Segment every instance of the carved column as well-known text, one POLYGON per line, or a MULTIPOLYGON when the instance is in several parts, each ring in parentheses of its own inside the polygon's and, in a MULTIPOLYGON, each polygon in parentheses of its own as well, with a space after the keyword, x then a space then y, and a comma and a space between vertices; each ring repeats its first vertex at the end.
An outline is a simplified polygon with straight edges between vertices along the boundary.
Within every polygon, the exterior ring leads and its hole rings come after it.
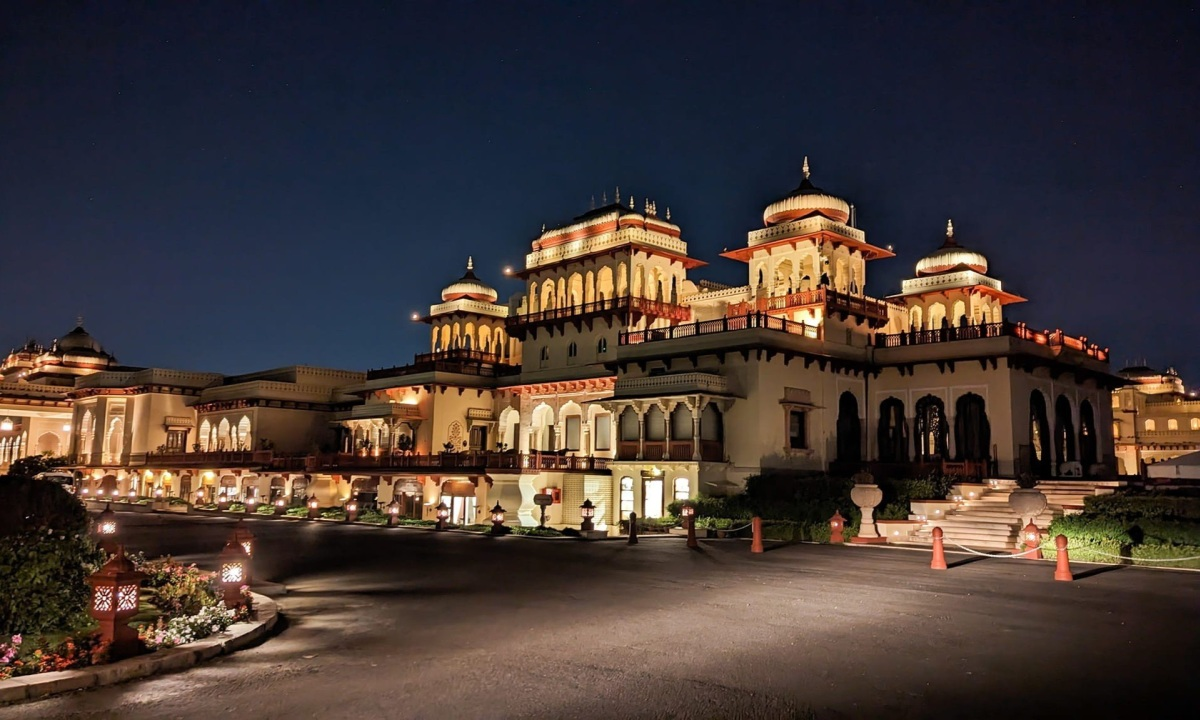
POLYGON ((638 414, 638 436, 639 434, 637 459, 641 461, 644 457, 645 431, 645 424, 644 409, 634 407, 638 414))
POLYGON ((693 432, 693 453, 692 457, 693 461, 701 461, 700 417, 701 419, 701 405, 702 399, 698 399, 694 405, 688 405, 692 414, 693 432))

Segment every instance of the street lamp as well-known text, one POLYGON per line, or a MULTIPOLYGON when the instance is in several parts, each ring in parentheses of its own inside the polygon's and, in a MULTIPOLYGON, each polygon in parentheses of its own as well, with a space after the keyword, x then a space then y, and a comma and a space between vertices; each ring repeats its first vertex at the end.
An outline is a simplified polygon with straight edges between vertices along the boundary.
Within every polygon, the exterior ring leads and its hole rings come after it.
POLYGON ((401 508, 398 498, 394 498, 388 505, 388 514, 387 523, 389 527, 394 527, 397 523, 401 508))
POLYGON ((118 528, 118 524, 116 518, 116 513, 111 509, 111 505, 106 502, 106 508, 100 514, 97 524, 97 534, 99 535, 101 547, 110 552, 114 551, 116 536, 118 528))
POLYGON ((685 502, 681 507, 680 513, 684 521, 687 532, 687 547, 692 548, 698 548, 698 543, 695 531, 695 507, 689 502, 685 502))
POLYGON ((505 533, 504 523, 505 515, 505 509, 497 502, 491 510, 491 519, 492 523, 491 534, 498 535, 505 533))
POLYGON ((257 497, 253 495, 245 499, 244 509, 247 514, 255 513, 258 500, 257 502, 257 497))
POLYGON ((586 499, 580 507, 582 520, 580 528, 581 532, 590 532, 594 530, 594 524, 593 520, 595 513, 595 507, 590 499, 586 499))
POLYGON ((248 557, 253 557, 253 547, 254 535, 245 524, 244 520, 239 520, 235 525, 230 536, 230 541, 240 545, 248 557))
POLYGON ((446 522, 450 515, 450 510, 443 500, 439 504, 436 509, 437 522, 436 527, 437 530, 446 530, 446 522))
POLYGON ((274 515, 281 515, 285 514, 286 510, 286 501, 281 497, 275 500, 274 505, 274 515))
POLYGON ((308 509, 307 517, 310 519, 317 519, 319 516, 319 501, 314 497, 308 501, 307 505, 308 509))
POLYGON ((226 544, 220 555, 220 581, 222 586, 224 603, 226 607, 232 609, 238 607, 242 602, 241 588, 250 584, 250 577, 249 558, 241 544, 231 541, 226 544))
POLYGON ((358 505, 356 501, 352 500, 345 504, 345 522, 356 522, 358 511, 358 505))
POLYGON ((136 630, 129 626, 128 620, 137 614, 139 606, 140 583, 146 576, 137 570, 118 546, 116 554, 86 580, 91 589, 90 614, 100 625, 100 637, 109 643, 109 654, 111 658, 118 659, 136 654, 141 647, 136 630))

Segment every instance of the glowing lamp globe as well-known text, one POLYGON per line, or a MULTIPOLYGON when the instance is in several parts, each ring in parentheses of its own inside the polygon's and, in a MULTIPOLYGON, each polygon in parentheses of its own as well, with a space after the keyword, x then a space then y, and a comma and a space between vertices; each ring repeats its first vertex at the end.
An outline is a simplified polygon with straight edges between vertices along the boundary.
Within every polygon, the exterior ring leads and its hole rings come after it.
POLYGON ((161 499, 164 495, 164 490, 160 487, 155 489, 154 494, 155 499, 161 499))
POLYGON ((493 524, 503 524, 505 517, 505 509, 497 502, 491 510, 491 516, 493 524))
POLYGON ((255 537, 246 525, 244 520, 239 520, 235 525, 230 536, 230 542, 236 543, 240 545, 248 557, 253 557, 254 541, 255 537))
POLYGON ((593 519, 595 515, 595 507, 590 499, 585 499, 580 509, 582 519, 581 526, 581 531, 588 532, 594 530, 594 523, 593 519))
POLYGON ((394 527, 397 523, 401 508, 398 498, 394 498, 387 506, 387 525, 390 527, 394 527))
POLYGON ((97 533, 103 538, 111 538, 116 535, 118 526, 116 518, 116 513, 112 510, 110 505, 106 504, 105 510, 101 512, 97 524, 97 533))
POLYGON ((450 515, 450 508, 446 505, 444 501, 440 501, 436 509, 437 524, 436 527, 439 530, 446 530, 446 522, 450 515))
POLYGON ((695 516, 695 510, 694 506, 689 503, 684 503, 681 507, 680 512, 681 516, 685 519, 689 519, 695 516))

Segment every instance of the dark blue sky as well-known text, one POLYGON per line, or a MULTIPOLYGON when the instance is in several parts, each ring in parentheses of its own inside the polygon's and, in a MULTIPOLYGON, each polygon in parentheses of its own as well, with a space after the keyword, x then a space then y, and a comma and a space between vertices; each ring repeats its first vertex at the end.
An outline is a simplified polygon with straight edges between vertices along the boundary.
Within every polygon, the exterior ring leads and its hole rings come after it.
POLYGON ((1032 301, 1008 314, 1038 327, 1059 327, 1112 347, 1114 368, 1133 358, 1179 366, 1187 381, 1200 383, 1200 313, 1195 284, 1200 257, 1200 21, 1185 3, 991 3, 986 11, 958 3, 292 3, 26 3, 0 5, 0 230, 6 310, 0 333, 4 350, 31 335, 48 342, 84 313, 87 326, 122 362, 234 373, 296 363, 363 369, 405 362, 427 346, 427 333, 408 316, 425 310, 473 253, 478 273, 507 296, 520 289, 499 271, 520 262, 541 225, 570 218, 612 186, 670 207, 693 254, 713 263, 692 276, 744 284, 745 266, 715 256, 761 226, 762 207, 799 183, 802 156, 811 156, 814 182, 851 200, 873 244, 894 245, 900 257, 871 264, 867 291, 877 297, 895 292, 918 258, 941 243, 946 217, 953 217, 960 242, 989 255, 993 275, 1032 301))

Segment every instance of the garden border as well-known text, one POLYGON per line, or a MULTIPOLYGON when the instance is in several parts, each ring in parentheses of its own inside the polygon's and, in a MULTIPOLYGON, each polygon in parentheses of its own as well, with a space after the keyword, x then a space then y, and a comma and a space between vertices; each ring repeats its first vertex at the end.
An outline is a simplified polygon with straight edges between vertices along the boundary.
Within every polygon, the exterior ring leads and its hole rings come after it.
POLYGON ((263 638, 274 628, 279 616, 277 602, 257 593, 252 593, 256 616, 254 621, 232 624, 226 632, 173 648, 164 649, 111 663, 83 668, 16 677, 0 681, 0 707, 82 689, 106 686, 161 673, 187 669, 203 661, 242 649, 263 638))

